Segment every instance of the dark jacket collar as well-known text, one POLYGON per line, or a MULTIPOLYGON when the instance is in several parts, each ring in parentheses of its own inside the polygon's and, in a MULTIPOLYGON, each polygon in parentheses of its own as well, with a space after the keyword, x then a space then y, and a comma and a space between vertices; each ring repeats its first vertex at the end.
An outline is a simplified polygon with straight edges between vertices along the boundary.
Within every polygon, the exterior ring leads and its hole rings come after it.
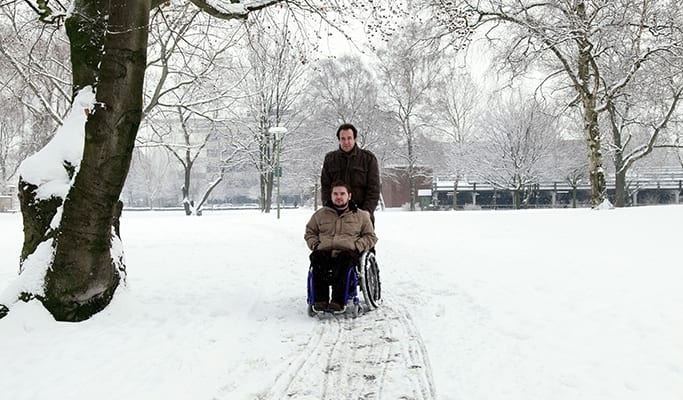
MULTIPOLYGON (((348 208, 349 212, 356 212, 358 209, 356 203, 352 200, 349 201, 349 206, 348 208)), ((337 209, 332 201, 333 200, 329 200, 325 202, 324 206, 331 208, 335 210, 337 209)))
POLYGON ((341 154, 348 157, 351 156, 356 156, 360 151, 360 149, 357 143, 355 143, 354 146, 350 152, 344 152, 340 145, 338 149, 341 154))

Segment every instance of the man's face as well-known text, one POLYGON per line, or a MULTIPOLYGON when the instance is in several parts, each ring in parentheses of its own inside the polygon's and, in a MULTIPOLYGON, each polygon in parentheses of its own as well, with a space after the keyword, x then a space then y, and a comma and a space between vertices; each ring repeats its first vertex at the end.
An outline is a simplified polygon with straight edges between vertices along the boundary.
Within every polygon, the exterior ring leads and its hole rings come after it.
POLYGON ((345 186, 336 186, 332 188, 332 200, 334 204, 337 208, 346 208, 350 199, 351 199, 351 195, 348 191, 345 186))
POLYGON ((351 129, 346 129, 339 132, 339 141, 342 151, 346 152, 350 152, 353 148, 355 144, 355 140, 353 132, 351 129))

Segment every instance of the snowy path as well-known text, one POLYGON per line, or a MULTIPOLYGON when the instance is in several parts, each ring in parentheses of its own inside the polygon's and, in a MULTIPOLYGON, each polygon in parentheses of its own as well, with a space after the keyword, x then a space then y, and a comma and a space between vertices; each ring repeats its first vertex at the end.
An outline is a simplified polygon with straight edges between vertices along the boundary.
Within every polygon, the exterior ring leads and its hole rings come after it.
POLYGON ((356 318, 334 317, 322 319, 318 327, 301 347, 297 356, 291 360, 288 368, 279 375, 274 386, 265 398, 269 400, 286 399, 406 399, 427 400, 436 398, 431 368, 424 344, 410 315, 399 305, 385 306, 356 318))

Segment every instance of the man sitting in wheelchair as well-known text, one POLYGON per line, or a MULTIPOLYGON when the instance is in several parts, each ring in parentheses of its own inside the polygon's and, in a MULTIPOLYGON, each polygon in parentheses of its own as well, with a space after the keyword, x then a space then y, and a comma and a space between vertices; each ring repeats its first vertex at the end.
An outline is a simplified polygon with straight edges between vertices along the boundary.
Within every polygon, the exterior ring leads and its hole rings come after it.
POLYGON ((350 186, 341 181, 337 181, 332 184, 331 199, 326 202, 324 206, 313 214, 306 226, 305 240, 311 252, 310 259, 312 272, 313 310, 317 312, 324 311, 340 312, 345 309, 349 284, 348 280, 349 276, 348 271, 358 262, 360 253, 373 248, 378 240, 374 232, 373 225, 368 212, 357 208, 353 201, 350 186), (332 285, 331 300, 329 289, 332 285))

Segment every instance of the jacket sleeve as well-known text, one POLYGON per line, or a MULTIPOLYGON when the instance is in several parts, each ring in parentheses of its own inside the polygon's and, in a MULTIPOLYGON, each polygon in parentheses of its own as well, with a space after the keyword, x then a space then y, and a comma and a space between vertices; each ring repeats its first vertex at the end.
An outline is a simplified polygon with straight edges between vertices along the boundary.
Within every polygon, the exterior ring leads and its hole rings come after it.
POLYGON ((320 242, 319 230, 316 218, 314 214, 310 219, 306 226, 304 238, 309 249, 313 251, 320 242))
POLYGON ((361 206, 362 209, 372 212, 376 209, 380 196, 380 189, 381 187, 379 170, 377 158, 371 153, 369 153, 370 157, 367 174, 367 185, 365 197, 363 204, 361 206))
POLYGON ((378 240, 377 236, 375 235, 374 228, 371 221, 369 213, 363 210, 358 211, 361 215, 361 230, 360 235, 355 244, 357 250, 360 252, 370 249, 374 247, 378 240))
POLYGON ((321 186, 321 204, 325 204, 329 200, 331 199, 331 190, 332 178, 330 174, 331 157, 329 153, 324 158, 323 166, 321 172, 320 182, 321 186))

